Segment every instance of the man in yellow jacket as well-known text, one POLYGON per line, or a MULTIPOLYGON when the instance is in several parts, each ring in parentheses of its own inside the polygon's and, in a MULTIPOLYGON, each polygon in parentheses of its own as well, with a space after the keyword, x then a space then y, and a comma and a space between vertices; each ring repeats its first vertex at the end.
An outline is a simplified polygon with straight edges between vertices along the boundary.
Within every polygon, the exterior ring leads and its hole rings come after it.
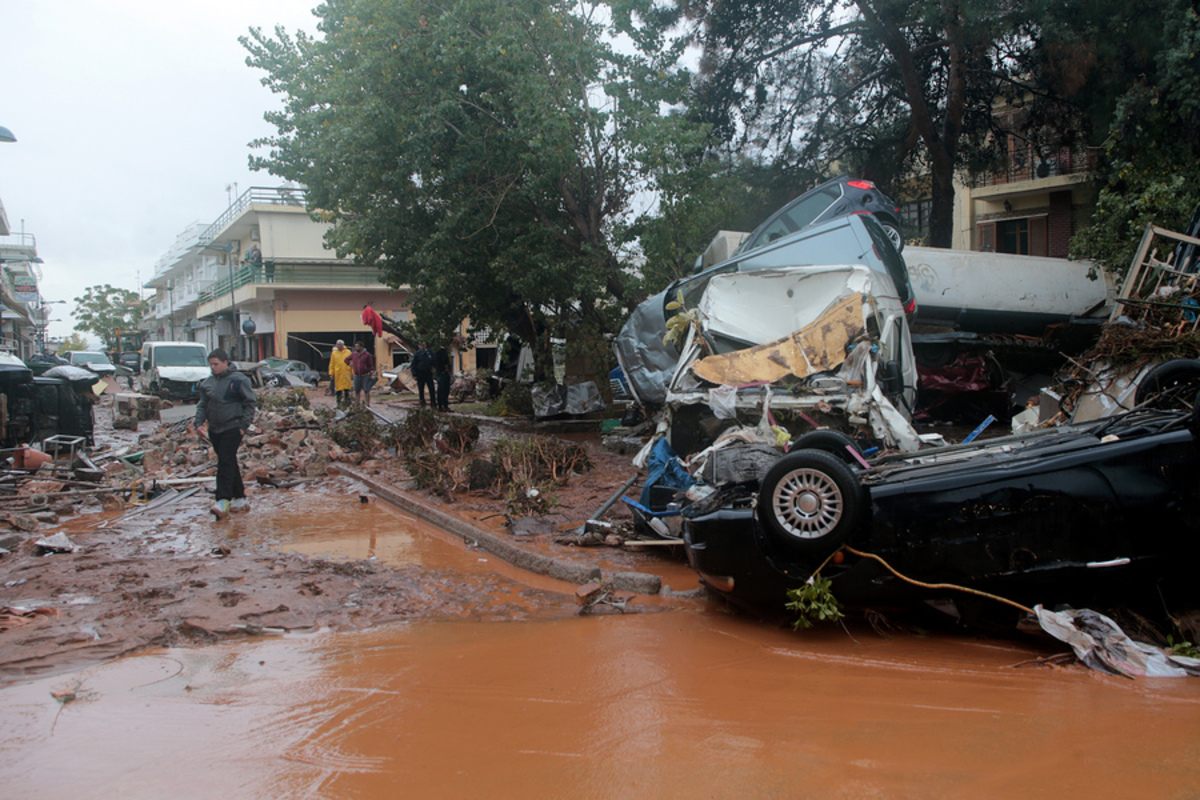
POLYGON ((348 406, 350 402, 352 389, 352 366, 347 362, 351 351, 346 348, 344 341, 339 339, 331 355, 328 369, 336 398, 337 406, 341 408, 348 406))

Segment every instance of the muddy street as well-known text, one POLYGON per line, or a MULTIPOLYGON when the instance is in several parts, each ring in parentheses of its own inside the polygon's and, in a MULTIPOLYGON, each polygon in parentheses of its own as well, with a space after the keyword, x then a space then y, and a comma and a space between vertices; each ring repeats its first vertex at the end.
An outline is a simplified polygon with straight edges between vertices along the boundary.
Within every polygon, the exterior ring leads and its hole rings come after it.
POLYGON ((368 798, 410 797, 587 798, 669 797, 937 797, 1192 796, 1200 784, 1200 692, 1193 681, 1128 681, 1073 669, 1014 667, 1037 653, 1019 644, 933 637, 869 638, 832 631, 801 637, 722 613, 683 611, 677 613, 496 622, 420 621, 354 634, 318 634, 146 653, 81 672, 4 688, 3 779, 6 797, 148 798, 273 797, 368 798))
MULTIPOLYGON (((907 630, 881 634, 860 623, 801 633, 739 615, 696 593, 696 577, 669 547, 637 553, 602 547, 581 554, 604 568, 654 574, 669 588, 659 595, 624 596, 581 616, 574 584, 516 568, 478 546, 392 505, 351 475, 328 475, 286 488, 254 487, 252 513, 212 523, 203 492, 133 518, 96 510, 62 522, 81 551, 44 557, 7 556, 4 605, 55 608, 56 615, 0 631, 1 782, 4 798, 419 797, 932 797, 1191 796, 1200 790, 1200 682, 1107 677, 1058 656, 1066 648, 1045 638, 1002 639, 907 630)), ((592 509, 626 467, 616 461, 608 473, 601 464, 582 503, 592 509)), ((495 511, 464 496, 465 516, 484 526, 495 511)))

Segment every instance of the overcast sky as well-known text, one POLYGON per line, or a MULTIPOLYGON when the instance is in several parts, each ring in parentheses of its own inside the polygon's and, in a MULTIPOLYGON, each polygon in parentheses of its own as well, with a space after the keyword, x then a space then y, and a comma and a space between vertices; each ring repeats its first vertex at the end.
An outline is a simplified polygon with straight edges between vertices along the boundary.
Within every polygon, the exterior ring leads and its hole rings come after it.
POLYGON ((44 259, 41 292, 46 301, 67 300, 68 304, 54 307, 49 335, 62 337, 74 329, 70 313, 85 287, 104 284, 135 290, 152 275, 154 264, 189 223, 214 220, 229 204, 232 183, 240 193, 253 186, 275 186, 281 182, 269 174, 249 171, 250 140, 274 132, 262 116, 281 102, 260 83, 262 73, 245 65, 246 52, 236 40, 253 26, 271 30, 277 25, 315 32, 314 0, 0 0, 4 80, 0 95, 0 124, 13 132, 18 142, 0 145, 0 195, 12 230, 36 235, 39 256, 44 259))

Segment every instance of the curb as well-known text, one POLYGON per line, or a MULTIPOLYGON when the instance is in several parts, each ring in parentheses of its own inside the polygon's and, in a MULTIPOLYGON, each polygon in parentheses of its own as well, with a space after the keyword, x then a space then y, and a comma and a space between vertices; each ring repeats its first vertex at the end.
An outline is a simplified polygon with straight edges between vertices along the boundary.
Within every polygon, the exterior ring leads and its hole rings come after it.
POLYGON ((611 583, 615 590, 649 595, 660 594, 662 583, 658 576, 637 572, 604 572, 598 567, 588 567, 542 554, 529 552, 494 534, 421 502, 366 474, 345 464, 332 464, 338 472, 366 484, 380 497, 393 505, 466 541, 520 569, 578 585, 599 581, 611 583))

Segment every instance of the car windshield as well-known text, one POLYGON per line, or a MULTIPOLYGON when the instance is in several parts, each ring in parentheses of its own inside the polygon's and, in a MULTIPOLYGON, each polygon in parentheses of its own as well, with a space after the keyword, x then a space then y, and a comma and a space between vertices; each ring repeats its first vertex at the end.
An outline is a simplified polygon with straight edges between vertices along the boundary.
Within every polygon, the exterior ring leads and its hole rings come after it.
POLYGON ((86 364, 112 364, 104 354, 96 352, 76 352, 72 354, 72 362, 86 364))
POLYGON ((159 366, 202 367, 208 367, 208 362, 204 348, 200 347, 173 346, 155 348, 155 358, 159 366))
POLYGON ((744 252, 792 233, 810 224, 843 195, 841 185, 834 185, 815 190, 808 195, 802 197, 770 219, 757 231, 751 235, 742 250, 744 252))

